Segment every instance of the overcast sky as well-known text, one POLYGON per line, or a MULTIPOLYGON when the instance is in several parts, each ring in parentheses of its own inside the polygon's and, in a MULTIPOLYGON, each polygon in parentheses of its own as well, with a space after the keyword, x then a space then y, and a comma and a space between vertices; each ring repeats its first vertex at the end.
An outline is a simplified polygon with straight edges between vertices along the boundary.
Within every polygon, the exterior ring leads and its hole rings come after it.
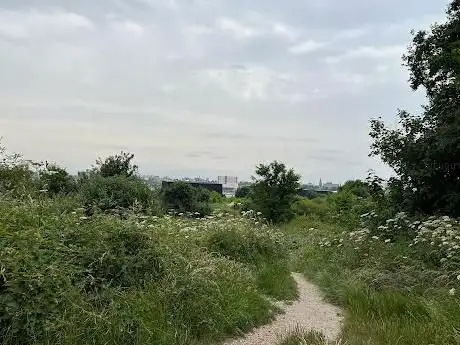
POLYGON ((374 168, 383 175, 390 173, 381 164, 367 157, 369 150, 369 118, 381 116, 394 123, 397 107, 417 111, 424 100, 424 94, 413 93, 407 84, 408 72, 401 64, 401 57, 410 41, 410 30, 427 28, 432 22, 443 20, 448 1, 440 0, 177 0, 0 0, 0 134, 9 151, 22 152, 26 158, 53 161, 75 171, 90 166, 95 159, 122 150, 133 152, 142 173, 159 175, 215 177, 219 174, 236 175, 244 179, 251 175, 257 163, 277 159, 296 169, 305 181, 330 180, 340 182, 350 178, 365 176, 368 169, 374 168))

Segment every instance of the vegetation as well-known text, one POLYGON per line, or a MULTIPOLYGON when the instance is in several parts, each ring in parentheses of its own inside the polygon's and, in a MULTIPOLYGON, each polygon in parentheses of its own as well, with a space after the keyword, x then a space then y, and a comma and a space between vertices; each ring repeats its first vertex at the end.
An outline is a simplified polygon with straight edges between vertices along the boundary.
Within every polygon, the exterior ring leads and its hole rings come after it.
POLYGON ((249 197, 251 191, 251 187, 249 186, 241 186, 243 187, 239 187, 236 192, 235 195, 236 198, 245 198, 249 197))
MULTIPOLYGON (((0 149, 0 319, 0 338, 5 345, 58 344, 211 344, 247 331, 270 320, 278 310, 270 299, 293 300, 297 295, 295 283, 289 274, 293 270, 301 272, 322 288, 327 298, 345 309, 345 323, 341 338, 342 344, 408 344, 433 345, 460 344, 460 219, 460 207, 459 142, 460 0, 454 0, 449 7, 447 22, 433 26, 431 32, 417 32, 405 61, 411 71, 411 84, 414 89, 424 86, 429 101, 421 117, 399 112, 400 126, 390 130, 378 119, 371 122, 372 152, 395 170, 397 176, 386 183, 371 173, 366 181, 349 181, 330 196, 302 198, 298 194, 300 176, 280 162, 257 166, 255 183, 228 204, 220 196, 184 183, 174 183, 159 192, 148 186, 138 177, 133 155, 125 152, 97 161, 95 167, 76 177, 70 176, 65 169, 52 164, 37 164, 0 149)), ((332 345, 319 333, 298 330, 282 341, 282 345, 301 344, 332 345)))
MULTIPOLYGON (((329 300, 345 308, 345 323, 341 338, 343 344, 413 344, 430 345, 460 344, 460 222, 451 216, 459 216, 460 206, 459 144, 460 132, 459 119, 460 91, 459 87, 460 1, 454 0, 449 7, 447 22, 433 26, 430 32, 422 31, 416 34, 405 60, 411 72, 411 86, 416 89, 422 86, 427 90, 428 103, 421 116, 411 115, 404 111, 399 112, 400 128, 388 129, 380 119, 371 122, 372 155, 377 155, 398 174, 384 187, 383 180, 372 175, 365 181, 350 181, 343 186, 338 193, 321 200, 322 208, 314 207, 312 201, 298 200, 293 207, 296 213, 303 214, 284 228, 291 239, 293 265, 321 287, 329 300)), ((322 337, 314 334, 305 334, 301 330, 285 340, 282 344, 328 344, 322 337)))
POLYGON ((388 129, 380 119, 374 120, 371 125, 371 136, 374 140, 371 154, 379 157, 396 171, 397 177, 389 181, 393 197, 392 204, 401 211, 416 212, 427 214, 439 213, 460 217, 460 45, 459 33, 460 21, 460 0, 455 0, 449 5, 447 21, 441 24, 435 24, 429 32, 421 31, 415 34, 411 47, 404 59, 411 72, 411 87, 415 90, 423 87, 428 97, 428 104, 420 116, 410 114, 404 110, 399 112, 399 129, 388 129))
POLYGON ((209 215, 212 211, 210 204, 211 201, 219 201, 214 194, 211 194, 208 190, 201 188, 197 188, 186 182, 175 182, 163 188, 161 195, 163 206, 165 210, 171 210, 177 213, 192 213, 200 216, 205 215, 209 215), (210 200, 212 195, 214 200, 210 200))
POLYGON ((268 220, 275 223, 279 223, 291 219, 293 215, 291 210, 291 206, 294 201, 300 187, 300 176, 295 173, 293 169, 288 170, 284 164, 275 161, 267 165, 262 164, 257 167, 256 172, 258 178, 256 179, 249 197, 250 201, 250 207, 259 212, 268 220))

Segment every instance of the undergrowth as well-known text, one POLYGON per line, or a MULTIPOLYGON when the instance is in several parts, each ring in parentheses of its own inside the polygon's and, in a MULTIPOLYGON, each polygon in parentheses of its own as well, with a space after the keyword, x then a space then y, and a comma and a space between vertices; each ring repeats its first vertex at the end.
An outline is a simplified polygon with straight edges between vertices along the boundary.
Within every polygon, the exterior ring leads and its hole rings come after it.
POLYGON ((251 217, 230 216, 222 214, 199 219, 165 216, 161 217, 126 213, 121 216, 102 214, 87 215, 76 199, 63 197, 55 199, 0 200, 0 335, 3 344, 169 344, 205 344, 243 333, 270 320, 277 311, 265 295, 280 299, 294 298, 296 294, 287 265, 287 249, 285 237, 273 228, 251 217))

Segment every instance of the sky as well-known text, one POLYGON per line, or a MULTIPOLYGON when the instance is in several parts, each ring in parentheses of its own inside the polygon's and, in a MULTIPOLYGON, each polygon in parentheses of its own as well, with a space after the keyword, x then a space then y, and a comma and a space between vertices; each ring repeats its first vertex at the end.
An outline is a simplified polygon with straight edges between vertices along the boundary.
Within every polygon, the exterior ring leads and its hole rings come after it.
POLYGON ((410 29, 427 29, 432 22, 444 20, 448 0, 284 0, 0 0, 0 137, 9 151, 22 153, 28 159, 56 162, 74 172, 88 168, 99 157, 105 157, 123 150, 134 153, 141 173, 164 176, 199 176, 215 178, 219 175, 234 175, 246 180, 252 175, 257 164, 278 160, 300 173, 305 181, 329 180, 339 182, 362 177, 371 169, 386 177, 392 172, 376 159, 369 158, 369 119, 381 116, 391 124, 395 124, 398 107, 418 113, 425 100, 423 92, 414 93, 407 82, 410 75, 400 59, 411 40, 410 29))

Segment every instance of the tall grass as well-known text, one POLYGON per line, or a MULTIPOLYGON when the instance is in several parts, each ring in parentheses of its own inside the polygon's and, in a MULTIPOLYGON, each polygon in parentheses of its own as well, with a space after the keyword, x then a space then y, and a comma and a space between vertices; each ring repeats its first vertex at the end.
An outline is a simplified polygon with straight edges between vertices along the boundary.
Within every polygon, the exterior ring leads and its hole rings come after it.
POLYGON ((284 289, 288 276, 286 240, 276 230, 253 219, 221 215, 202 219, 148 216, 125 213, 123 217, 99 214, 88 217, 76 199, 66 198, 21 201, 8 199, 0 202, 0 337, 4 345, 17 344, 202 344, 214 342, 229 336, 240 334, 269 321, 277 311, 266 297, 291 298, 295 297, 295 286, 284 289))
MULTIPOLYGON (((457 256, 449 248, 455 248, 455 237, 460 235, 458 225, 452 220, 433 219, 422 222, 412 223, 401 215, 387 221, 386 225, 373 227, 367 222, 368 227, 350 232, 346 226, 340 226, 339 222, 322 221, 315 217, 300 217, 284 229, 292 239, 291 244, 294 266, 322 288, 328 300, 343 307, 345 311, 345 324, 342 337, 345 344, 374 344, 378 345, 407 344, 433 345, 460 344, 460 300, 458 296, 460 284, 460 269, 456 260, 457 256), (451 235, 452 240, 441 240, 446 236, 446 232, 451 235), (438 236, 443 245, 438 246, 438 236)), ((293 337, 289 344, 309 344, 293 337)), ((372 214, 365 214, 361 221, 374 217, 372 214)))

